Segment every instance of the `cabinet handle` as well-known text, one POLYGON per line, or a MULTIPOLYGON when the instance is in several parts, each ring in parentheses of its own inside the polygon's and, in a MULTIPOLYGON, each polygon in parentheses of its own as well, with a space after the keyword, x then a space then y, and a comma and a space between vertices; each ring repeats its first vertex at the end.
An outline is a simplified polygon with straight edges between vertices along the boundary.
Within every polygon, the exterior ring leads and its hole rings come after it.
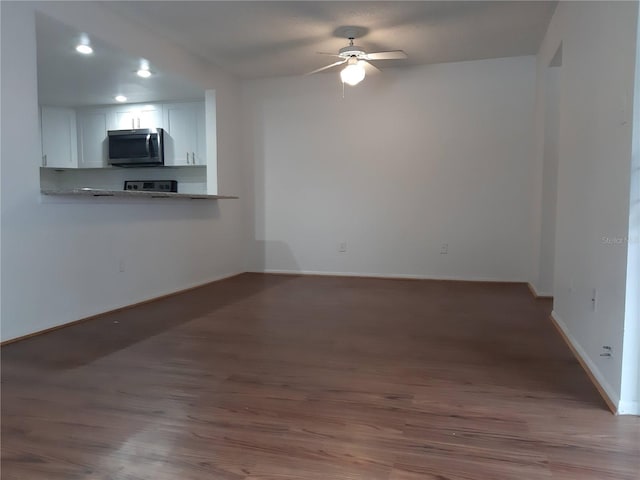
POLYGON ((138 120, 138 128, 140 128, 141 121, 140 123, 140 118, 136 119, 138 120))
POLYGON ((192 162, 195 166, 196 162, 195 158, 195 154, 193 151, 192 154, 192 162))
POLYGON ((43 160, 43 166, 47 166, 47 156, 46 154, 42 156, 43 160))
POLYGON ((186 155, 186 161, 188 165, 189 163, 189 152, 187 152, 186 155))
POLYGON ((135 127, 134 120, 133 116, 131 120, 132 120, 132 129, 136 128, 135 127))

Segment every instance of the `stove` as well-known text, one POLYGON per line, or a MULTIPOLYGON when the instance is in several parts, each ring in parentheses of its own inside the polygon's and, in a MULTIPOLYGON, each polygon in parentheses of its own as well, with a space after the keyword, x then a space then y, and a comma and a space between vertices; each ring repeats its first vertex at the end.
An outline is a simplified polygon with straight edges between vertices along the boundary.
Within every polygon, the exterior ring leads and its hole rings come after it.
POLYGON ((132 181, 124 181, 124 190, 131 191, 144 191, 167 192, 172 192, 177 193, 177 181, 173 180, 147 180, 143 181, 142 180, 132 181))

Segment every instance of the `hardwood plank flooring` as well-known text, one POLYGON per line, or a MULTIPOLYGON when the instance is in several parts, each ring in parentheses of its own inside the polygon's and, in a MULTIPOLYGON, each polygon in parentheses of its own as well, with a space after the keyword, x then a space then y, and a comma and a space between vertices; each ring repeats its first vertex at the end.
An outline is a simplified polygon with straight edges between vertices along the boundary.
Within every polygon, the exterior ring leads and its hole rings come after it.
POLYGON ((514 480, 638 480, 640 476, 640 418, 613 416, 548 319, 550 301, 532 299, 526 285, 247 274, 2 347, 2 479, 95 479, 364 480, 514 480))

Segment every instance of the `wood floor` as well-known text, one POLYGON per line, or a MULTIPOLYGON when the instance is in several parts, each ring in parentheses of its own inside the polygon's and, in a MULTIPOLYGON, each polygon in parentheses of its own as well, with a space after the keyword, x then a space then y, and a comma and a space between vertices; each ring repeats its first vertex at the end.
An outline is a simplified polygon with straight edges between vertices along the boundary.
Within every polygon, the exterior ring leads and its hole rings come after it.
POLYGON ((640 418, 613 416, 547 318, 550 303, 533 299, 525 285, 244 274, 203 288, 2 347, 2 479, 88 479, 374 480, 537 480, 638 480, 640 476, 640 418))

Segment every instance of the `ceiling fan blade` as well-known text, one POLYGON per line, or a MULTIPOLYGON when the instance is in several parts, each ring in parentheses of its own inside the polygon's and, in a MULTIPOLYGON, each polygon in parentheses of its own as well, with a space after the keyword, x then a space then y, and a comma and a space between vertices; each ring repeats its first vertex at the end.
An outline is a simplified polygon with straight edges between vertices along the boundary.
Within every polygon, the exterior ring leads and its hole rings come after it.
POLYGON ((364 60, 361 60, 362 64, 364 65, 365 71, 367 75, 376 75, 382 73, 381 70, 372 64, 364 60))
POLYGON ((345 63, 349 60, 345 59, 334 63, 320 68, 310 72, 309 72, 304 75, 310 75, 326 70, 345 63))
POLYGON ((385 60, 400 59, 404 59, 408 58, 407 54, 401 50, 393 50, 395 51, 378 52, 372 53, 368 53, 365 58, 368 60, 385 60))
POLYGON ((324 55, 329 56, 340 57, 340 55, 334 53, 324 52, 316 52, 316 54, 324 55))

